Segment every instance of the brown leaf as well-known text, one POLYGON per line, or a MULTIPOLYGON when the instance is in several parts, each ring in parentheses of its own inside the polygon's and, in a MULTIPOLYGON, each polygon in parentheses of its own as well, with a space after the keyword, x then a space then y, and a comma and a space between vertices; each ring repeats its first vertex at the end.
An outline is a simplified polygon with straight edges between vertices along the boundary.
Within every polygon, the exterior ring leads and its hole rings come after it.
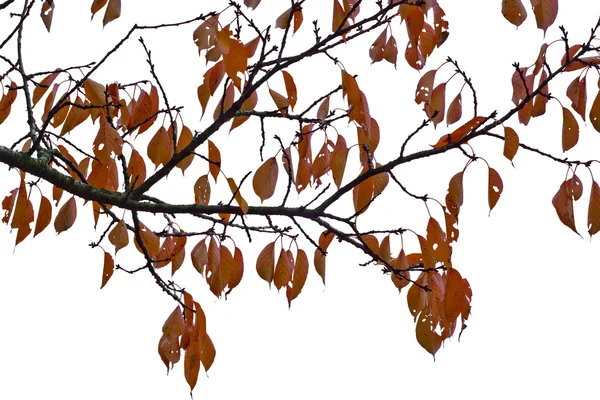
POLYGON ((104 260, 102 276, 101 289, 105 286, 113 274, 114 270, 114 261, 112 257, 108 252, 104 252, 104 260))
POLYGON ((41 232, 48 226, 51 221, 52 215, 52 206, 49 200, 44 196, 42 196, 40 202, 36 224, 34 233, 34 237, 41 232))
POLYGON ((121 0, 109 0, 105 13, 103 20, 103 26, 105 26, 110 22, 120 17, 121 9, 121 0))
POLYGON ((564 152, 572 148, 577 144, 579 137, 579 127, 577 121, 573 115, 566 107, 562 107, 563 115, 562 140, 562 147, 564 152))
POLYGON ((203 239, 193 248, 191 254, 190 254, 194 268, 202 275, 204 275, 204 270, 208 263, 208 252, 205 239, 203 239))
POLYGON ((156 169, 160 165, 166 165, 173 155, 173 140, 165 128, 161 126, 148 144, 147 151, 148 158, 152 161, 156 169))
POLYGON ((387 26, 381 33, 372 44, 369 50, 369 55, 373 63, 381 61, 384 57, 384 53, 387 42, 387 26))
POLYGON ((525 21, 527 17, 527 13, 525 8, 520 0, 502 0, 502 14, 509 22, 518 27, 525 21))
POLYGON ((140 154, 133 148, 129 161, 128 166, 128 173, 131 186, 133 188, 139 187, 146 179, 146 168, 144 160, 140 154))
POLYGON ((430 70, 423 75, 418 82, 415 97, 415 102, 418 104, 422 103, 429 104, 430 99, 433 88, 434 81, 437 70, 430 70))
POLYGON ((552 203, 556 211, 558 216, 562 223, 577 233, 575 225, 574 215, 573 200, 573 194, 571 189, 566 180, 560 186, 558 192, 553 196, 552 203))
POLYGON ((503 189, 503 184, 502 180, 500 176, 496 170, 490 167, 488 170, 488 201, 490 209, 490 213, 497 203, 502 193, 503 189))
POLYGON ((291 102, 289 99, 277 92, 269 88, 269 92, 278 109, 282 115, 286 115, 287 109, 290 106, 291 102))
POLYGON ((344 173, 347 161, 347 158, 349 150, 348 150, 345 139, 342 135, 338 135, 337 141, 334 149, 331 155, 330 168, 332 172, 334 182, 339 189, 342 183, 344 173))
POLYGON ((599 132, 600 132, 600 91, 599 91, 594 101, 590 110, 589 117, 593 127, 599 132))
POLYGON ((256 194, 261 199, 261 203, 273 196, 277 182, 278 172, 278 166, 275 157, 271 157, 264 162, 257 170, 253 178, 253 187, 256 194))
POLYGON ((51 27, 54 8, 54 2, 50 0, 45 0, 43 4, 42 5, 41 13, 40 15, 43 22, 48 32, 50 32, 51 27))
POLYGON ((216 146, 212 141, 208 140, 208 157, 210 161, 209 164, 209 171, 216 183, 220 170, 221 158, 219 149, 216 146))
POLYGON ((446 119, 447 125, 452 124, 456 122, 461 119, 462 113, 462 102, 461 93, 459 92, 449 105, 446 119))
POLYGON ((593 180, 591 189, 589 205, 588 210, 588 231, 591 237, 592 236, 600 231, 600 186, 593 180))
MULTIPOLYGON (((35 88, 33 92, 32 100, 34 107, 38 102, 40 100, 59 74, 60 71, 57 70, 44 78, 35 88)), ((44 5, 48 2, 46 1, 44 5)))
POLYGON ((545 35, 546 30, 552 25, 555 20, 558 13, 558 0, 532 0, 532 4, 536 21, 538 28, 543 30, 545 35))
POLYGON ((294 262, 293 257, 291 251, 281 249, 275 269, 273 277, 273 282, 275 286, 278 290, 287 285, 291 280, 294 266, 294 262))
POLYGON ((227 181, 230 189, 243 214, 246 214, 248 211, 248 205, 247 203, 242 196, 238 187, 233 179, 234 178, 227 178, 227 181))
POLYGON ((274 262, 274 250, 275 242, 271 242, 265 246, 257 258, 256 267, 258 274, 261 278, 269 283, 269 287, 273 279, 275 265, 274 262))
POLYGON ((431 119, 435 126, 444 120, 445 114, 445 92, 446 84, 447 83, 443 82, 433 89, 429 103, 425 105, 425 110, 429 118, 431 119), (434 115, 437 110, 437 113, 434 117, 434 115))
POLYGON ((54 227, 58 234, 69 229, 75 221, 77 214, 76 204, 74 195, 68 200, 66 201, 60 209, 56 216, 54 223, 54 227))
POLYGON ((292 288, 291 295, 289 299, 289 304, 291 307, 291 300, 295 299, 301 292, 304 285, 306 281, 309 268, 309 264, 307 256, 304 250, 298 249, 296 257, 296 261, 293 270, 292 288))
POLYGON ((194 186, 195 204, 207 206, 209 204, 210 200, 211 193, 211 189, 207 174, 199 177, 194 186))
POLYGON ((506 158, 512 162, 512 161, 518 150, 519 146, 519 137, 517 133, 513 129, 509 127, 505 127, 504 130, 505 135, 504 146, 504 151, 503 153, 506 158))

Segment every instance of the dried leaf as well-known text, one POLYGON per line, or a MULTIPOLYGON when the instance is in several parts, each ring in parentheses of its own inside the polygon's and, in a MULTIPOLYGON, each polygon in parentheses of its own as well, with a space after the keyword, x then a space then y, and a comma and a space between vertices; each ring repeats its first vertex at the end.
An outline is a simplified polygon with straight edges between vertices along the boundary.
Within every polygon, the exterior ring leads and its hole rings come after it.
POLYGON ((101 289, 105 286, 113 274, 114 270, 114 261, 112 257, 108 252, 104 252, 104 260, 102 276, 101 289))
POLYGON ((502 0, 502 14, 509 22, 518 27, 525 21, 527 17, 527 13, 525 8, 520 0, 502 0))
POLYGON ((563 115, 562 140, 563 153, 572 148, 577 144, 579 137, 579 127, 577 121, 573 115, 566 107, 562 107, 563 115))
POLYGON ((216 146, 212 141, 208 140, 208 157, 210 161, 209 164, 209 171, 216 183, 220 170, 221 158, 219 149, 216 146))
POLYGON ((49 200, 44 196, 42 196, 40 202, 39 211, 38 209, 36 225, 34 232, 34 237, 40 233, 48 226, 51 221, 52 215, 52 206, 49 200))
POLYGON ((210 200, 211 193, 211 189, 207 174, 199 177, 194 186, 195 204, 201 205, 205 206, 209 204, 210 200))
POLYGON ((274 250, 275 242, 271 242, 265 246, 257 258, 256 267, 258 274, 261 278, 269 283, 269 287, 273 279, 275 265, 274 262, 274 250))
POLYGON ((490 167, 488 170, 488 201, 490 209, 490 213, 497 203, 502 193, 503 189, 503 184, 502 180, 500 176, 496 170, 490 167))
POLYGON ((589 205, 588 210, 588 231, 591 237, 592 236, 600 231, 600 186, 593 180, 591 189, 589 205))
POLYGON ((54 222, 54 227, 58 234, 69 229, 75 221, 77 214, 76 204, 74 195, 70 199, 65 202, 58 212, 54 222))
POLYGON ((275 157, 271 157, 264 162, 257 170, 253 178, 253 187, 256 194, 261 199, 261 203, 273 196, 277 182, 278 172, 278 166, 275 157))
POLYGON ((505 135, 504 142, 504 151, 503 153, 506 158, 512 162, 512 161, 518 150, 519 146, 519 137, 517 133, 513 129, 509 127, 505 127, 504 130, 505 135))
POLYGON ((129 240, 127 228, 124 220, 120 220, 111 231, 108 236, 109 240, 115 247, 115 254, 121 249, 125 247, 129 244, 129 240))

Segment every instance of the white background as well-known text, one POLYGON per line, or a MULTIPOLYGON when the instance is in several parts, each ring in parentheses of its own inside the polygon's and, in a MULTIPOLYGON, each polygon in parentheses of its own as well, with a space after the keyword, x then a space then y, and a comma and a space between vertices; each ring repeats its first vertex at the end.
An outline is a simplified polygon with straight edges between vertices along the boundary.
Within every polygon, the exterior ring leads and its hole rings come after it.
MULTIPOLYGON (((285 294, 270 290, 254 271, 255 256, 269 239, 257 237, 250 245, 244 235, 235 238, 245 255, 246 271, 241 284, 227 300, 216 300, 188 261, 174 278, 190 290, 203 306, 218 355, 207 377, 202 371, 193 397, 210 399, 400 398, 597 398, 598 355, 598 243, 585 236, 590 179, 587 171, 579 172, 586 191, 574 210, 582 239, 561 224, 550 202, 566 172, 563 166, 521 150, 515 158, 515 170, 502 155, 502 142, 489 138, 471 143, 503 176, 505 192, 488 219, 486 166, 482 161, 468 168, 465 178, 465 201, 460 216, 460 239, 454 247, 453 263, 473 286, 473 313, 459 344, 455 337, 445 343, 434 360, 415 341, 414 326, 404 297, 376 267, 359 267, 365 258, 334 241, 328 259, 326 290, 312 268, 303 291, 288 310, 285 294)), ((78 202, 78 218, 75 227, 57 237, 51 229, 13 248, 14 238, 7 226, 0 230, 0 399, 62 398, 108 398, 185 399, 190 395, 180 362, 168 376, 156 350, 163 322, 175 306, 145 272, 131 276, 117 272, 101 292, 102 251, 86 246, 100 235, 92 229, 90 206, 78 202)), ((459 61, 477 88, 481 115, 497 109, 501 114, 510 108, 512 63, 532 64, 544 39, 530 11, 528 20, 517 30, 503 19, 499 2, 440 1, 450 23, 450 38, 428 61, 426 70, 439 66, 448 55, 459 61)), ((122 18, 101 29, 102 14, 89 23, 89 2, 58 0, 51 35, 47 34, 36 14, 25 27, 25 66, 31 71, 88 63, 103 54, 135 23, 146 24, 184 20, 209 8, 184 1, 123 1, 122 18)), ((383 163, 396 155, 401 142, 425 117, 412 97, 419 75, 399 57, 398 70, 383 62, 369 67, 368 47, 379 31, 335 53, 351 73, 359 73, 358 83, 368 96, 371 111, 382 127, 382 142, 377 159, 383 163)), ((205 68, 190 37, 195 26, 143 33, 173 104, 186 105, 185 122, 194 130, 209 124, 213 105, 200 123, 196 90, 205 68)), ((463 167, 465 160, 458 152, 418 163, 397 173, 413 192, 443 199, 449 178, 463 167)), ((250 122, 228 135, 225 129, 214 137, 224 155, 223 166, 236 180, 257 166, 258 128, 250 122)), ((365 218, 363 227, 395 222, 423 233, 426 224, 424 207, 390 186, 365 218)), ((582 43, 600 15, 600 2, 561 2, 557 23, 547 31, 545 41, 559 39, 558 24, 564 24, 573 43, 582 43)), ((339 70, 324 56, 291 71, 298 85, 299 107, 338 84, 339 70)), ((150 78, 137 33, 95 77, 99 82, 128 81, 150 78)), ((526 142, 560 155, 561 116, 559 103, 550 101, 547 115, 523 127, 514 119, 509 122, 526 142)), ((330 31, 331 2, 306 1, 303 27, 289 49, 304 47, 311 38, 310 21, 320 18, 323 35, 330 31)), ((206 171, 206 165, 196 160, 183 181, 178 170, 169 177, 167 199, 192 202, 191 182, 206 171)), ((568 153, 571 158, 596 158, 600 147, 599 134, 580 120, 581 143, 568 153)), ((0 128, 3 145, 9 144, 26 129, 18 117, 23 99, 18 96, 14 114, 0 128)), ((256 21, 272 22, 290 4, 264 0, 256 12, 256 21)), ((443 125, 420 133, 408 150, 416 152, 449 131, 443 125)), ((19 184, 16 172, 0 168, 2 197, 19 184)), ((124 249, 116 261, 133 269, 143 262, 135 250, 124 249)), ((553 83, 550 91, 568 105, 564 92, 570 79, 553 83)), ((407 39, 397 20, 392 24, 401 55, 407 39)), ((564 45, 556 43, 548 56, 555 69, 564 45)), ((590 103, 596 93, 596 72, 588 73, 590 103)), ((356 153, 351 153, 346 179, 357 172, 356 153)), ((457 76, 448 87, 448 103, 460 87, 457 76)), ((2 16, 0 31, 5 33, 16 21, 2 16)), ((289 141, 294 133, 273 124, 276 132, 289 141)), ((96 126, 76 130, 72 135, 94 135, 96 126)), ((260 204, 248 185, 244 193, 250 204, 260 204)), ((278 146, 269 138, 266 153, 273 156, 278 146)), ((471 112, 468 91, 464 91, 465 116, 471 112)), ((352 128, 340 123, 339 128, 348 137, 354 136, 352 128)), ((265 93, 259 106, 273 108, 265 93)), ((451 67, 445 66, 444 80, 452 74, 451 67)), ((311 199, 307 193, 292 202, 311 199)), ((349 198, 339 207, 350 208, 349 198)))

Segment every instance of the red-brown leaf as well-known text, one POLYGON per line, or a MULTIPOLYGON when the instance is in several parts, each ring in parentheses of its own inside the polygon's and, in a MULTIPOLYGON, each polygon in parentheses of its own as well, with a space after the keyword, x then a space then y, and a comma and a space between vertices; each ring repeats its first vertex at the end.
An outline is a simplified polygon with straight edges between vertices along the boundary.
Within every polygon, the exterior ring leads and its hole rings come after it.
POLYGON ((77 214, 76 204, 74 195, 70 199, 65 202, 58 212, 54 222, 54 227, 58 234, 69 229, 75 221, 77 214))
POLYGON ((273 196, 276 187, 278 174, 278 166, 275 157, 271 157, 264 162, 257 170, 253 178, 253 187, 256 194, 261 199, 261 203, 273 196))

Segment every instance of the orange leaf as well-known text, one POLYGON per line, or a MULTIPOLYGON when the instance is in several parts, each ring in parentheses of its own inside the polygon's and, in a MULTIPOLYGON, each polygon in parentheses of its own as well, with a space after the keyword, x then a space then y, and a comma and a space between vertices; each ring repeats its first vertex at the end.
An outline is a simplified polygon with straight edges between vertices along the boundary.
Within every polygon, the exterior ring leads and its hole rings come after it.
POLYGON ((287 109, 290 105, 290 100, 284 96, 277 92, 269 88, 269 92, 278 109, 282 115, 286 115, 287 109))
POLYGON ((435 126, 444 120, 445 112, 445 92, 446 84, 447 83, 443 82, 433 89, 429 103, 425 105, 425 110, 429 118, 431 119, 435 126), (438 113, 434 116, 436 112, 438 113))
POLYGON ((231 82, 227 87, 225 94, 224 99, 222 98, 218 103, 213 114, 213 119, 216 120, 221 117, 222 114, 228 111, 231 107, 234 101, 235 93, 234 85, 231 82))
POLYGON ((63 125, 61 131, 61 136, 68 132, 69 132, 84 121, 89 117, 90 113, 89 109, 84 109, 77 107, 77 105, 82 106, 84 104, 79 96, 74 101, 75 106, 70 107, 69 112, 63 125))
POLYGON ((278 173, 278 166, 275 157, 271 157, 262 164, 257 170, 253 178, 253 187, 256 194, 261 199, 261 203, 265 200, 270 198, 274 193, 277 181, 278 173))
POLYGON ((393 262, 393 267, 398 270, 398 273, 392 273, 390 278, 399 291, 410 283, 410 275, 408 270, 409 266, 405 253, 402 248, 397 258, 393 262))
MULTIPOLYGON (((353 199, 355 212, 359 215, 363 213, 367 210, 369 205, 373 198, 374 178, 370 177, 361 182, 353 188, 353 199)), ((364 169, 363 174, 368 171, 368 169, 364 169)))
POLYGON ((567 96, 571 101, 571 107, 580 115, 585 122, 586 107, 587 99, 586 76, 584 75, 580 80, 577 76, 567 88, 567 96))
POLYGON ((105 286, 113 274, 114 270, 114 261, 112 257, 108 252, 104 252, 104 260, 102 278, 101 289, 105 286))
POLYGON ((169 336, 169 335, 180 336, 184 333, 185 329, 185 321, 183 320, 183 316, 181 310, 178 305, 169 316, 164 323, 162 329, 163 334, 169 336))
POLYGON ((449 187, 448 192, 451 198, 456 204, 459 208, 463 203, 463 172, 461 171, 452 177, 449 183, 449 187))
POLYGON ((293 110, 295 105, 297 101, 297 89, 293 77, 286 71, 282 71, 288 101, 291 108, 293 110))
MULTIPOLYGON (((160 242, 158 236, 144 225, 142 222, 139 222, 139 231, 141 238, 142 242, 148 253, 151 258, 155 257, 159 251, 160 247, 160 242)), ((137 239, 134 242, 137 249, 142 253, 142 250, 139 246, 137 239)))
POLYGON ((227 54, 223 54, 223 62, 225 71, 236 87, 241 91, 241 78, 237 75, 239 74, 243 75, 247 68, 248 61, 247 54, 242 43, 234 38, 230 38, 229 43, 229 51, 227 54))
POLYGON ((105 6, 108 0, 93 0, 93 2, 91 6, 92 18, 93 20, 94 15, 101 9, 105 6))
POLYGON ((502 14, 508 21, 514 25, 519 26, 525 21, 527 17, 527 13, 525 8, 520 0, 502 0, 502 14))
POLYGON ((68 200, 66 201, 60 209, 55 219, 54 224, 55 229, 58 234, 69 229, 75 221, 77 214, 76 204, 74 195, 68 200))
POLYGON ((199 177, 194 186, 195 204, 207 206, 210 201, 211 189, 207 174, 199 177))
POLYGON ((446 234, 445 234, 437 220, 431 217, 430 218, 427 227, 427 241, 429 244, 434 256, 436 260, 445 264, 449 262, 452 250, 446 239, 446 234))
POLYGON ((435 330, 435 322, 432 317, 429 308, 425 308, 418 317, 416 327, 416 338, 420 345, 428 352, 434 356, 441 346, 442 340, 439 334, 435 330))
POLYGON ((115 247, 115 254, 121 249, 127 246, 129 242, 128 233, 124 220, 120 220, 111 231, 108 236, 109 240, 115 247))
POLYGON ((258 256, 256 263, 256 267, 258 274, 261 278, 269 283, 269 287, 273 280, 274 270, 274 250, 275 242, 270 242, 272 243, 267 244, 258 256))
POLYGON ((334 182, 339 189, 342 183, 344 173, 347 161, 348 151, 345 139, 342 135, 338 135, 337 141, 334 149, 331 155, 330 168, 332 172, 334 182))
POLYGON ((209 166, 209 171, 216 183, 220 170, 221 158, 219 149, 216 146, 212 141, 208 140, 208 157, 210 161, 209 166))
MULTIPOLYGON (((253 110, 257 104, 258 100, 257 92, 253 91, 251 95, 244 101, 239 111, 245 111, 253 110)), ((239 126, 247 120, 248 120, 249 116, 234 116, 230 129, 230 133, 234 129, 239 126)))
POLYGON ((138 187, 145 181, 146 177, 146 169, 144 160, 138 152, 133 148, 129 161, 128 166, 128 172, 130 183, 132 188, 138 187))
MULTIPOLYGON (((182 129, 177 141, 177 147, 176 145, 177 152, 180 152, 190 144, 193 139, 193 135, 191 131, 187 126, 183 125, 182 129)), ((190 165, 193 161, 194 157, 193 155, 189 155, 177 164, 177 167, 181 169, 183 175, 185 171, 190 165)))
POLYGON ((95 156, 99 159, 102 164, 107 165, 111 162, 112 154, 120 156, 122 153, 123 140, 115 129, 102 117, 100 120, 100 128, 93 143, 94 147, 93 149, 95 156))
POLYGON ((558 0, 532 0, 532 4, 536 21, 538 28, 542 29, 545 35, 545 31, 552 25, 555 20, 558 13, 558 0))
POLYGON ((160 165, 164 165, 173 157, 173 140, 165 128, 161 126, 148 144, 147 151, 148 158, 152 161, 156 169, 160 165))
POLYGON ((420 79, 417 86, 415 97, 415 102, 418 104, 422 103, 429 104, 430 99, 433 88, 434 81, 437 70, 432 70, 425 73, 420 79))
POLYGON ((456 269, 450 268, 448 272, 444 297, 444 307, 446 318, 450 321, 455 321, 462 314, 463 319, 467 319, 470 312, 470 301, 472 296, 472 292, 468 281, 462 277, 456 269))
POLYGON ((562 107, 563 113, 562 141, 563 153, 576 145, 578 141, 579 137, 579 127, 577 121, 573 115, 566 107, 562 107))
POLYGON ((503 153, 506 158, 512 162, 512 161, 518 150, 519 146, 519 137, 517 133, 513 129, 509 127, 505 127, 504 130, 505 136, 504 147, 504 151, 503 153))
POLYGON ((278 291, 282 287, 287 285, 291 281, 293 272, 294 262, 291 251, 281 249, 275 269, 273 279, 274 284, 278 291))
POLYGON ((588 231, 591 237, 592 236, 600 231, 600 186, 593 180, 591 189, 589 205, 588 210, 588 231))
MULTIPOLYGON (((374 184, 373 193, 374 197, 380 195, 387 186, 389 182, 389 175, 387 172, 383 172, 374 176, 374 184)), ((376 164, 377 168, 381 167, 381 164, 377 163, 376 164)))
MULTIPOLYGON (((333 9, 332 28, 332 32, 336 32, 339 29, 344 29, 349 26, 347 20, 342 27, 341 25, 343 20, 346 14, 344 10, 337 0, 333 0, 333 9)), ((345 41, 345 33, 343 37, 345 41)))
POLYGON ((490 213, 495 206, 499 199, 502 193, 503 189, 503 184, 502 180, 500 176, 496 170, 490 167, 488 171, 488 201, 490 209, 490 213))
MULTIPOLYGON (((40 100, 59 74, 59 71, 55 71, 47 76, 41 81, 39 85, 36 86, 33 92, 32 99, 34 107, 39 100, 40 100)), ((46 4, 47 2, 43 3, 46 4)))
POLYGON ((324 285, 325 285, 325 281, 326 259, 326 255, 322 253, 319 249, 315 249, 314 260, 314 264, 316 272, 317 272, 322 279, 324 285))
POLYGON ((290 25, 291 16, 290 14, 292 10, 292 8, 290 8, 286 10, 276 19, 276 27, 282 29, 287 29, 290 25))
POLYGON ((309 264, 307 256, 304 250, 298 249, 296 257, 296 261, 293 270, 292 288, 291 295, 289 299, 289 304, 291 307, 291 300, 295 299, 300 293, 306 281, 309 267, 309 264))
POLYGON ((196 384, 200 368, 201 354, 201 343, 199 338, 194 338, 190 343, 185 352, 184 363, 184 374, 190 388, 192 391, 196 384))
POLYGON ((34 237, 41 232, 48 226, 51 221, 52 215, 52 206, 49 200, 44 196, 42 196, 39 209, 34 233, 34 237))
POLYGON ((233 178, 227 178, 227 181, 231 191, 243 214, 246 214, 248 211, 248 205, 247 203, 242 196, 239 189, 236 184, 233 178))
POLYGON ((485 117, 475 117, 460 127, 450 134, 445 135, 440 138, 437 143, 430 147, 439 148, 451 144, 457 143, 466 137, 470 133, 477 128, 485 119, 485 117))
POLYGON ((205 239, 203 239, 193 248, 191 254, 190 254, 194 268, 202 275, 204 275, 204 270, 208 263, 208 251, 206 245, 205 239))

